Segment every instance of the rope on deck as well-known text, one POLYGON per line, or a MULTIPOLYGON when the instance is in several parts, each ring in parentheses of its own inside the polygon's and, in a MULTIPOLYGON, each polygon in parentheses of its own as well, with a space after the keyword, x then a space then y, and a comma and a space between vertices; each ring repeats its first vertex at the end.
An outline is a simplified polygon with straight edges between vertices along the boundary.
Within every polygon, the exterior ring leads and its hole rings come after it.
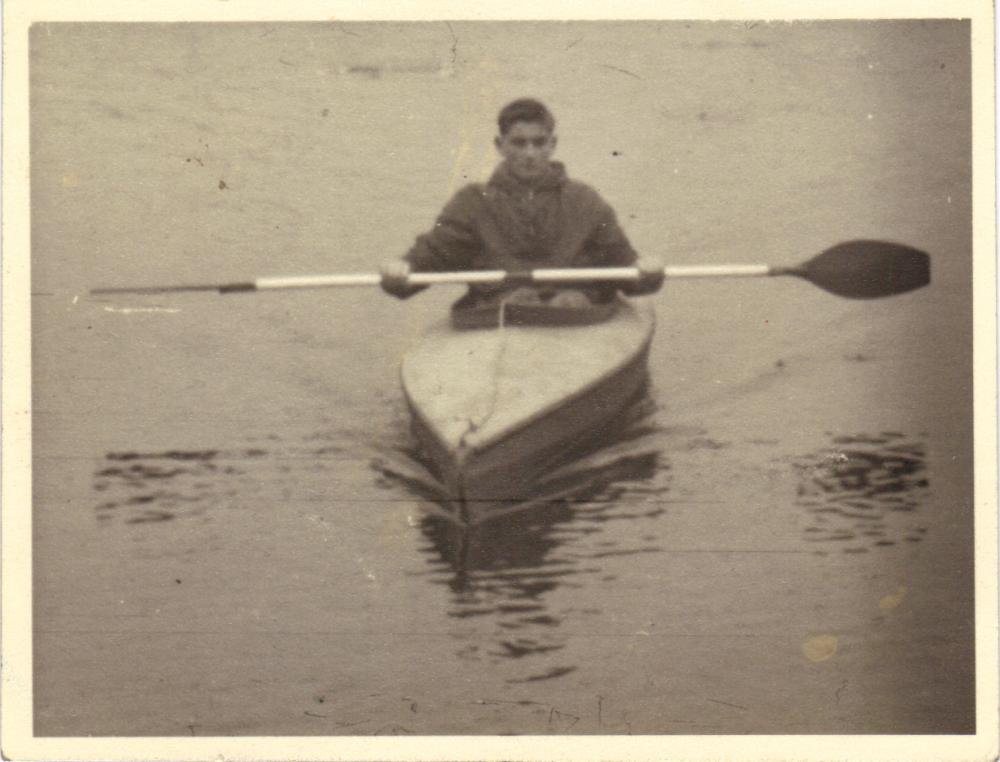
POLYGON ((498 347, 494 361, 494 371, 492 375, 492 387, 489 405, 484 415, 480 416, 478 420, 469 419, 469 427, 462 438, 462 446, 465 446, 465 437, 477 431, 489 421, 495 411, 499 395, 499 378, 507 345, 506 336, 506 311, 509 295, 503 297, 499 304, 498 327, 498 347))

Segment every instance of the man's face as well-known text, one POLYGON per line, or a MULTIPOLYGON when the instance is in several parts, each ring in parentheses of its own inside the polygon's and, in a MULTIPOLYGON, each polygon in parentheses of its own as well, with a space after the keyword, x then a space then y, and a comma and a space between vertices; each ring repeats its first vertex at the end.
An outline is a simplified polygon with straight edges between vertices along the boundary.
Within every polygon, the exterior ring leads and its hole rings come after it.
POLYGON ((512 124, 504 135, 498 136, 495 141, 498 150, 505 160, 516 177, 522 180, 532 180, 544 173, 556 144, 556 136, 541 123, 519 121, 512 124))

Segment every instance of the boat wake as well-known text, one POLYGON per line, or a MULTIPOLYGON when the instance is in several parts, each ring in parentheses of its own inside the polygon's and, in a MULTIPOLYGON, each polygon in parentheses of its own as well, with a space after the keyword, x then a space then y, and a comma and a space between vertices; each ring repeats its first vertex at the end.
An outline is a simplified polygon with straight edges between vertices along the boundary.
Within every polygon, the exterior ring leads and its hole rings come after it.
MULTIPOLYGON (((652 420, 657 406, 644 390, 603 439, 596 439, 583 448, 574 451, 552 462, 546 473, 523 487, 521 499, 506 501, 470 525, 499 520, 514 514, 543 507, 555 501, 570 502, 599 491, 618 480, 634 480, 640 476, 635 468, 636 458, 657 458, 661 446, 658 442, 663 430, 652 420)), ((371 459, 371 466, 380 479, 379 485, 389 489, 401 488, 420 500, 425 511, 462 525, 461 496, 453 494, 435 474, 434 466, 414 441, 404 445, 385 448, 371 459)))

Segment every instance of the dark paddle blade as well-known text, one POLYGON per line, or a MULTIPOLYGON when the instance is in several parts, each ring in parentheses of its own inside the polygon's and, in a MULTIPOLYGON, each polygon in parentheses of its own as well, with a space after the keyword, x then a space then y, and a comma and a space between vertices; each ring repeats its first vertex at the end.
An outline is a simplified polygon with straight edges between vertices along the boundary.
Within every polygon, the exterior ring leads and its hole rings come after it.
POLYGON ((930 284, 930 259, 927 253, 905 245, 873 240, 856 240, 839 244, 823 252, 791 272, 832 293, 848 298, 869 299, 905 293, 930 284))

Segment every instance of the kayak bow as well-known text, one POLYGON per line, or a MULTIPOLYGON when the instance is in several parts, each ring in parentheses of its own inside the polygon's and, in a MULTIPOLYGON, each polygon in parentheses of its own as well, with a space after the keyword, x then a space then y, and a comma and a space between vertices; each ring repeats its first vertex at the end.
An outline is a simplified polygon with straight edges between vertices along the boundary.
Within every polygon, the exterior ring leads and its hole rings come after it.
POLYGON ((606 322, 573 326, 508 326, 493 330, 457 330, 446 320, 428 328, 419 344, 405 355, 401 370, 403 389, 413 417, 413 431, 435 466, 451 500, 452 513, 463 522, 473 524, 502 513, 530 499, 535 481, 612 428, 626 406, 645 390, 648 374, 646 362, 654 328, 653 310, 645 303, 622 301, 616 313, 606 322))

